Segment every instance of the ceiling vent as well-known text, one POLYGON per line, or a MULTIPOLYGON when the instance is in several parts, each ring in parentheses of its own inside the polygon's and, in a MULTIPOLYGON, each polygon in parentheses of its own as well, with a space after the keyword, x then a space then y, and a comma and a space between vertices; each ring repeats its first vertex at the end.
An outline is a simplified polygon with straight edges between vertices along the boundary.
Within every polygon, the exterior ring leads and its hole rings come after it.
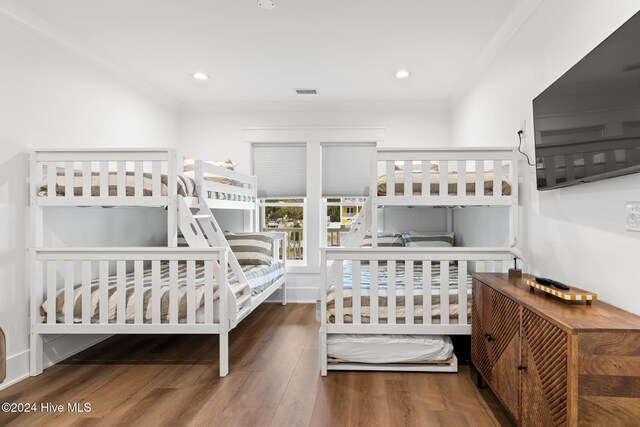
POLYGON ((317 89, 301 88, 299 89, 295 89, 296 93, 299 95, 317 95, 318 93, 317 89))

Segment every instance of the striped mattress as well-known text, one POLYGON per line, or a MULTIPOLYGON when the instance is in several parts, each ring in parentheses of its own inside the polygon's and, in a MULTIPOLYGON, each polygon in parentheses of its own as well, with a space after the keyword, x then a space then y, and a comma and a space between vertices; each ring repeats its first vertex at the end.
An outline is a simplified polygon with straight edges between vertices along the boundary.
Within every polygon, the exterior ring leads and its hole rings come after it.
MULTIPOLYGON (((440 294, 441 283, 440 262, 431 264, 431 324, 441 324, 440 294)), ((386 264, 378 265, 378 313, 379 323, 387 323, 389 313, 388 306, 388 269, 386 264)), ((415 262, 413 266, 414 323, 422 323, 424 311, 423 302, 423 270, 421 262, 415 262)), ((353 295, 352 289, 353 277, 351 261, 345 261, 343 265, 343 301, 344 323, 352 323, 353 305, 352 299, 353 295)), ((406 312, 405 303, 405 263, 396 263, 396 323, 404 325, 406 312)), ((361 323, 370 323, 370 279, 371 273, 369 265, 363 264, 361 268, 360 280, 361 308, 361 323)), ((458 324, 458 300, 459 290, 457 265, 452 263, 449 267, 449 324, 458 324)), ((331 284, 327 298, 327 312, 330 323, 335 323, 335 285, 331 284)), ((471 308, 472 278, 471 274, 467 274, 466 280, 467 308, 467 323, 470 318, 471 308)))
MULTIPOLYGON (((196 197, 196 184, 193 178, 187 176, 177 175, 177 194, 186 197, 196 197)), ((235 194, 217 191, 206 191, 206 197, 210 199, 235 201, 246 202, 253 202, 257 199, 254 196, 235 194)), ((74 170, 73 187, 73 192, 74 196, 79 197, 83 196, 83 178, 82 171, 74 170)), ((135 177, 134 172, 127 171, 125 177, 125 193, 127 197, 131 197, 135 195, 135 177)), ((151 173, 144 173, 142 183, 142 193, 145 198, 153 195, 153 182, 151 173)), ((66 179, 64 173, 64 169, 58 172, 56 179, 56 196, 65 196, 66 192, 66 179)), ((111 171, 108 178, 108 192, 110 197, 117 197, 118 180, 117 172, 111 171)), ((92 172, 91 181, 91 196, 94 197, 100 196, 100 174, 97 172, 92 172)), ((160 191, 162 196, 166 196, 168 192, 168 176, 162 173, 160 191)), ((212 177, 204 177, 207 181, 224 183, 233 186, 234 182, 224 178, 212 177)), ((48 181, 44 180, 40 186, 38 196, 44 197, 48 195, 48 181)))
MULTIPOLYGON (((280 261, 274 261, 269 265, 246 265, 241 267, 251 287, 253 296, 258 295, 279 279, 284 276, 284 264, 280 261)), ((161 311, 160 318, 165 323, 169 318, 169 312, 170 290, 173 285, 170 281, 169 262, 163 262, 160 266, 160 277, 159 294, 161 311)), ((181 321, 187 318, 187 272, 186 263, 179 263, 177 277, 178 301, 178 316, 181 321)), ((143 275, 143 318, 145 323, 151 322, 153 302, 157 296, 152 293, 152 268, 145 268, 143 275)), ((135 301, 137 295, 134 283, 134 272, 129 272, 125 279, 126 322, 133 322, 135 317, 135 301)), ((117 318, 117 302, 119 298, 119 292, 117 288, 117 275, 108 276, 108 318, 110 323, 115 323, 117 318)), ((196 311, 204 307, 204 263, 196 263, 195 283, 196 311)), ((99 278, 90 283, 91 292, 90 305, 92 322, 98 322, 100 310, 99 278)), ((83 294, 82 285, 74 285, 73 294, 73 312, 74 322, 80 322, 82 317, 82 298, 83 294)), ((66 305, 64 288, 56 290, 56 317, 59 323, 64 323, 65 303, 66 305)), ((242 290, 242 286, 233 272, 229 271, 228 280, 232 290, 237 296, 242 290)), ((49 307, 49 299, 42 304, 40 311, 42 321, 46 320, 49 307)), ((213 281, 214 289, 213 301, 219 300, 219 287, 214 277, 213 281)))

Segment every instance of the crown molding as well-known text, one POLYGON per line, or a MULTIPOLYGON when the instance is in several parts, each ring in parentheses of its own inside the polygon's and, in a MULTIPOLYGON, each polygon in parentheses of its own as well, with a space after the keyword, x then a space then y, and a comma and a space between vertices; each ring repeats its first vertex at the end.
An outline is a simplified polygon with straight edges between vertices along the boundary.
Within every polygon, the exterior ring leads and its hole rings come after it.
POLYGON ((35 15, 23 6, 12 0, 0 0, 0 16, 27 30, 76 54, 132 87, 153 100, 169 108, 176 109, 179 103, 175 98, 133 73, 96 53, 65 33, 59 30, 49 23, 35 15))
POLYGON ((487 44, 463 76, 447 99, 450 107, 453 108, 463 97, 502 50, 506 45, 535 12, 545 0, 520 0, 513 8, 487 44))
POLYGON ((405 112, 417 111, 432 112, 447 112, 450 108, 446 101, 362 101, 328 102, 323 102, 194 102, 182 103, 179 108, 180 113, 211 113, 234 112, 388 112, 392 111, 405 112))

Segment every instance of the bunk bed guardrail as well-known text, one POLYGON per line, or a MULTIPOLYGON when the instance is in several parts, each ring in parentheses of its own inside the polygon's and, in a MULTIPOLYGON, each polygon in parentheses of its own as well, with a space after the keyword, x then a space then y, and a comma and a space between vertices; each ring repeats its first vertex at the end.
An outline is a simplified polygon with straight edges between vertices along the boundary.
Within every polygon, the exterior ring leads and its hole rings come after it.
POLYGON ((511 205, 516 196, 517 172, 517 151, 511 147, 500 147, 464 148, 454 148, 378 149, 372 172, 372 191, 378 205, 398 206, 429 205, 433 206, 452 205, 511 205), (381 171, 385 176, 381 182, 378 178, 381 171), (508 191, 502 186, 508 184, 508 191))
POLYGON ((257 176, 247 175, 219 166, 207 161, 196 160, 194 166, 195 175, 194 177, 196 184, 198 194, 206 194, 216 192, 230 195, 237 200, 250 200, 254 203, 257 197, 257 176))
POLYGON ((44 207, 53 206, 167 206, 175 202, 173 196, 177 194, 177 184, 176 151, 172 149, 130 149, 63 150, 57 149, 52 151, 42 150, 34 151, 31 156, 31 168, 32 204, 44 207), (58 194, 58 187, 64 188, 64 195, 58 194), (41 186, 46 187, 46 192, 41 192, 41 186), (163 175, 170 178, 163 181, 163 175))
POLYGON ((31 248, 31 339, 32 375, 38 375, 43 370, 43 334, 102 334, 175 333, 220 334, 220 375, 225 376, 228 370, 228 334, 230 321, 227 304, 218 304, 217 317, 214 313, 214 300, 227 301, 233 292, 228 280, 228 269, 219 267, 228 265, 228 248, 175 248, 153 247, 101 248, 31 248), (199 307, 202 314, 196 315, 199 307))
MULTIPOLYGON (((379 148, 372 162, 370 196, 374 208, 381 206, 503 206, 510 208, 509 221, 509 246, 518 246, 518 172, 519 154, 516 147, 475 147, 431 148, 405 148, 401 149, 379 148)), ((377 215, 371 215, 371 229, 378 229, 377 215)), ((374 232, 372 238, 375 247, 377 240, 377 236, 374 232)))

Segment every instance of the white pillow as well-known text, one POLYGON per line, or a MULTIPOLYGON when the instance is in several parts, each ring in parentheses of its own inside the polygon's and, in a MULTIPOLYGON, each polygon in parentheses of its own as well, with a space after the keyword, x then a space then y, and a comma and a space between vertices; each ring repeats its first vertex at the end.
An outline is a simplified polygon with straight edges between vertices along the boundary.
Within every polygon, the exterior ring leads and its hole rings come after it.
MULTIPOLYGON (((195 160, 191 158, 183 157, 183 175, 190 178, 194 178, 195 164, 195 160)), ((231 170, 235 170, 238 164, 228 159, 222 162, 216 161, 208 161, 208 163, 231 170)))

